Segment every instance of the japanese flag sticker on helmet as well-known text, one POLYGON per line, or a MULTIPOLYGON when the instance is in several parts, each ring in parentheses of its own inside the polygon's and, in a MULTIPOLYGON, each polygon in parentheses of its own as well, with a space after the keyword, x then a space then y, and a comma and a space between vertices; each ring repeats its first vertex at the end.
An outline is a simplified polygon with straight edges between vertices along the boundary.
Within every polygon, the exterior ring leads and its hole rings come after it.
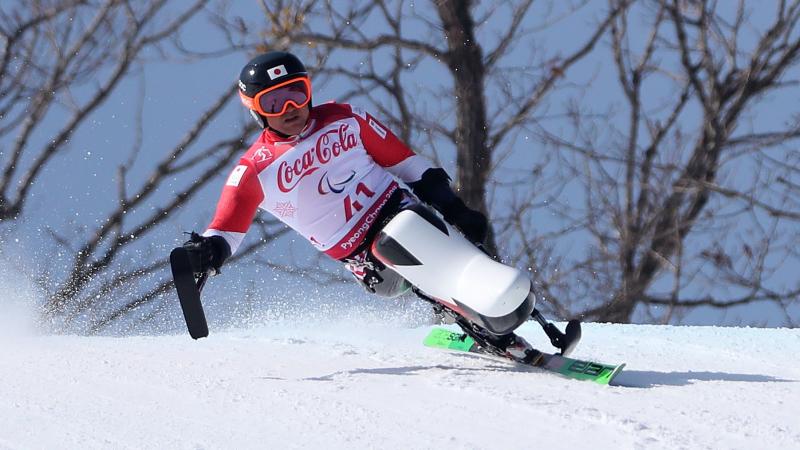
POLYGON ((277 78, 287 75, 288 73, 284 65, 282 64, 277 66, 270 68, 267 72, 271 80, 275 80, 277 78))

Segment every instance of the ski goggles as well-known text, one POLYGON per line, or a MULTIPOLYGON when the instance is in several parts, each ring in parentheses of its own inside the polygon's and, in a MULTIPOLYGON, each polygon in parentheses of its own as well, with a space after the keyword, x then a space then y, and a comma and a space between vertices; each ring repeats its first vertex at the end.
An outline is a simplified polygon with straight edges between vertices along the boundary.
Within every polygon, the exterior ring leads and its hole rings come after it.
POLYGON ((259 92, 252 98, 239 91, 240 98, 243 104, 248 108, 255 111, 264 116, 269 117, 275 117, 283 115, 287 110, 290 105, 298 109, 303 107, 308 104, 311 98, 311 85, 309 77, 302 77, 293 79, 265 89, 259 92))

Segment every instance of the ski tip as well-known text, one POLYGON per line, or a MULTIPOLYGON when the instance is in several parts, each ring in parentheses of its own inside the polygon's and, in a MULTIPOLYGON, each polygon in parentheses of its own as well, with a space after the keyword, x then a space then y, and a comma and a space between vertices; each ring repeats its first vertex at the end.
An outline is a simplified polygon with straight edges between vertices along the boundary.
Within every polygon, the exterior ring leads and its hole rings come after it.
POLYGON ((601 384, 610 385, 615 385, 613 382, 617 375, 622 372, 622 371, 626 365, 626 363, 622 363, 618 365, 617 365, 612 372, 608 375, 607 379, 608 380, 601 384))

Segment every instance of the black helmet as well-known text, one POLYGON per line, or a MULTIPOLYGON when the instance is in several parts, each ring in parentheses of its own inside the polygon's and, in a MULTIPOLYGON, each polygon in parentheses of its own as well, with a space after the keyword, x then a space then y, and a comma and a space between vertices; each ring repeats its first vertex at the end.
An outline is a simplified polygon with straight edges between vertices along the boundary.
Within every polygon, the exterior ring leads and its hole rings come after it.
POLYGON ((301 78, 308 78, 308 74, 304 65, 295 55, 282 51, 271 51, 255 57, 246 64, 240 74, 238 84, 240 96, 243 102, 250 110, 252 115, 263 128, 267 127, 266 117, 258 113, 252 106, 252 99, 260 92, 291 80, 301 78))

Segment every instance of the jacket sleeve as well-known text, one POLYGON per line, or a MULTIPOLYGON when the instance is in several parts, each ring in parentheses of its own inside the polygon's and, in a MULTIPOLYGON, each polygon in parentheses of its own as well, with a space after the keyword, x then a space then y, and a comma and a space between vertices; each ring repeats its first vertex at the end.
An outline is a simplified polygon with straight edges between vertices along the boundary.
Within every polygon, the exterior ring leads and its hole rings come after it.
POLYGON ((218 202, 215 214, 203 236, 222 236, 229 245, 232 253, 235 253, 242 241, 254 218, 259 206, 264 201, 264 193, 258 178, 256 168, 250 159, 243 158, 228 177, 218 202))
POLYGON ((396 177, 407 183, 419 181, 426 170, 432 168, 431 164, 423 157, 416 154, 384 125, 368 113, 356 107, 351 107, 354 115, 359 123, 360 127, 360 136, 368 153, 376 163, 385 168, 396 177))

